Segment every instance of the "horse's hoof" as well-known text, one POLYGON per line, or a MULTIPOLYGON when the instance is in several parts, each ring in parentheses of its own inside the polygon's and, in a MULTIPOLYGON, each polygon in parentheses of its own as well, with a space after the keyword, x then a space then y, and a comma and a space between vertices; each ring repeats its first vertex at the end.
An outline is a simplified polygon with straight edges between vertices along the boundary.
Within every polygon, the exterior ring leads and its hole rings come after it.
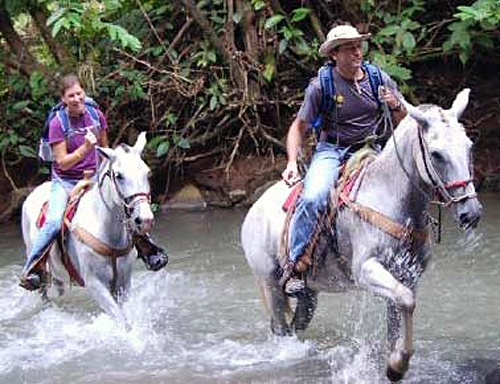
POLYGON ((279 326, 275 320, 271 318, 270 324, 271 332, 276 336, 283 337, 288 336, 292 336, 292 332, 290 330, 288 326, 279 326))
POLYGON ((386 371, 386 375, 389 380, 393 383, 401 381, 403 378, 405 373, 403 372, 399 372, 395 370, 390 366, 388 366, 386 371))

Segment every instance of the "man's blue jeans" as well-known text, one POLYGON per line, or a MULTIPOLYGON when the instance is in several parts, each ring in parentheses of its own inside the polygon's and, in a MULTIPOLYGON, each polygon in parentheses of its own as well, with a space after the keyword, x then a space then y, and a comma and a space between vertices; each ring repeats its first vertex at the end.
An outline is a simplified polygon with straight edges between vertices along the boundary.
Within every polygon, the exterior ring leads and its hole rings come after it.
POLYGON ((304 181, 304 188, 291 223, 290 249, 289 260, 295 263, 300 256, 302 256, 310 242, 320 216, 326 209, 331 189, 336 184, 339 174, 340 165, 344 163, 353 153, 350 147, 343 147, 325 142, 319 142, 304 181))
POLYGON ((33 242, 32 247, 23 269, 23 275, 31 268, 31 264, 39 257, 46 248, 56 237, 60 230, 70 191, 79 180, 63 180, 57 177, 53 177, 51 183, 51 188, 49 200, 49 206, 46 220, 33 242))

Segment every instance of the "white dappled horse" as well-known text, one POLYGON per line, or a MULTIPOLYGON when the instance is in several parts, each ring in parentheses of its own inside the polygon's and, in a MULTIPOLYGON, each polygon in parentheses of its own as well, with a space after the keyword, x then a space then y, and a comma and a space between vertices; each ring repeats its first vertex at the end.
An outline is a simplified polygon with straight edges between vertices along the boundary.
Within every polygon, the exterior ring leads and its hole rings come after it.
POLYGON ((336 228, 337 253, 329 249, 316 274, 308 270, 306 294, 298 297, 293 322, 289 322, 286 315, 288 299, 278 284, 279 275, 277 258, 281 252, 280 243, 285 217, 282 206, 290 190, 282 180, 271 186, 249 210, 242 225, 241 238, 246 258, 256 277, 264 298, 266 307, 271 318, 271 328, 274 333, 284 335, 307 328, 316 308, 318 291, 339 292, 356 287, 363 288, 387 299, 388 341, 390 352, 386 375, 393 381, 399 381, 408 369, 413 350, 413 313, 416 303, 416 285, 430 258, 430 245, 426 230, 429 225, 428 206, 435 192, 439 194, 445 205, 453 210, 455 220, 466 229, 476 227, 482 208, 476 197, 471 175, 472 165, 471 150, 472 144, 458 120, 468 103, 469 90, 465 89, 458 94, 449 111, 434 105, 423 105, 417 108, 404 102, 408 115, 401 122, 382 152, 365 170, 361 182, 357 183, 350 194, 351 202, 339 210, 334 223, 325 223, 336 228))
MULTIPOLYGON (((146 143, 146 133, 142 131, 133 147, 123 144, 115 149, 97 147, 98 152, 105 158, 98 171, 97 181, 82 197, 66 236, 65 248, 78 275, 83 280, 85 288, 96 301, 100 307, 112 316, 126 323, 120 304, 126 298, 130 288, 132 269, 138 255, 133 245, 132 236, 134 232, 142 234, 150 231, 153 223, 153 215, 150 204, 149 168, 140 157, 146 143)), ((46 182, 35 189, 28 197, 23 205, 22 218, 23 236, 28 254, 38 229, 35 224, 43 203, 48 200, 50 192, 50 182, 46 182)), ((49 271, 61 294, 64 292, 64 283, 69 283, 69 276, 66 269, 62 263, 59 248, 53 245, 48 259, 49 271)))

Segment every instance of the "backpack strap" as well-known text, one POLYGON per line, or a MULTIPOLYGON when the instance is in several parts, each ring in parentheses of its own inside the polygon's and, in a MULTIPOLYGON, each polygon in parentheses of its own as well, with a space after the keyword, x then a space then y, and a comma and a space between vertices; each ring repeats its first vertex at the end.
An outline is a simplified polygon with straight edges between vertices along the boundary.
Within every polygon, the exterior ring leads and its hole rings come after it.
POLYGON ((96 104, 95 100, 87 96, 85 96, 85 103, 86 109, 89 113, 94 124, 94 125, 100 129, 101 127, 98 111, 99 108, 97 102, 96 104))
POLYGON ((378 105, 380 108, 382 104, 379 97, 379 87, 383 85, 383 81, 381 72, 380 68, 376 65, 372 64, 365 60, 362 65, 364 70, 368 75, 369 80, 373 95, 375 96, 378 105))
POLYGON ((319 136, 319 131, 323 124, 323 115, 335 107, 335 85, 333 79, 333 63, 325 63, 318 71, 318 77, 320 82, 321 94, 321 100, 319 112, 317 117, 313 120, 312 127, 319 136))
POLYGON ((56 116, 59 120, 60 121, 64 136, 66 137, 68 134, 71 128, 68 114, 66 108, 63 108, 56 111, 56 116))

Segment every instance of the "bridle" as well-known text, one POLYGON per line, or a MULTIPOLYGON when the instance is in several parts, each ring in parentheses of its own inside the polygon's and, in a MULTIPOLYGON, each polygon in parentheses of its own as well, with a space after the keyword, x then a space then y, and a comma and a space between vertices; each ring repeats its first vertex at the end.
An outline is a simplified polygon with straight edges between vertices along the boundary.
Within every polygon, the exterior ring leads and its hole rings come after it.
POLYGON ((116 178, 116 174, 113 170, 112 166, 114 161, 110 160, 108 163, 108 169, 104 172, 100 178, 98 185, 99 193, 102 200, 109 212, 113 211, 112 210, 106 201, 103 195, 102 188, 105 178, 109 177, 112 184, 117 194, 125 216, 124 222, 129 223, 131 219, 131 215, 135 206, 143 202, 151 203, 151 194, 148 192, 138 192, 130 195, 126 197, 119 186, 116 178))
MULTIPOLYGON (((439 200, 431 200, 431 203, 441 205, 445 207, 462 202, 463 201, 477 196, 476 192, 469 192, 465 191, 462 195, 454 196, 449 192, 461 187, 467 190, 468 185, 473 182, 473 178, 462 180, 457 180, 445 183, 436 171, 431 159, 431 157, 428 145, 423 135, 423 129, 419 123, 418 130, 419 146, 425 171, 427 178, 431 183, 436 195, 437 195, 439 200)), ((472 175, 471 166, 469 166, 471 175, 472 175)))
MULTIPOLYGON (((385 124, 389 124, 392 132, 392 136, 396 154, 401 167, 403 171, 410 181, 423 195, 427 197, 430 203, 440 206, 449 207, 450 205, 459 203, 463 201, 478 196, 475 192, 465 193, 459 196, 454 196, 449 192, 458 188, 463 188, 466 190, 469 184, 473 183, 473 178, 462 180, 457 180, 445 183, 436 171, 431 159, 429 148, 423 134, 423 128, 421 124, 417 122, 419 146, 426 175, 421 175, 424 180, 428 179, 431 183, 434 191, 434 195, 438 195, 438 199, 434 199, 415 182, 405 167, 398 148, 394 133, 394 129, 387 106, 384 103, 384 114, 385 124)), ((469 165, 470 170, 469 175, 473 174, 471 165, 469 165)))

